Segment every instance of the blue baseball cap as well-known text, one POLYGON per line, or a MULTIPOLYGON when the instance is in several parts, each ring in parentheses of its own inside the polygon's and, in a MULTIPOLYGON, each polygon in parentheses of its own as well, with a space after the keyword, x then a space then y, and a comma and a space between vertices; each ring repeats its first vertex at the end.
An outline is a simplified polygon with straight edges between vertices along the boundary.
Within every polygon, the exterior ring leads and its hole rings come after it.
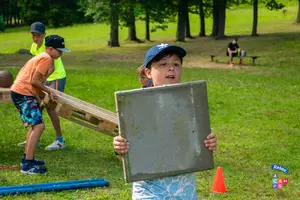
POLYGON ((64 38, 61 37, 57 35, 50 35, 45 38, 45 46, 48 47, 52 47, 59 50, 63 52, 70 52, 70 50, 66 48, 65 47, 64 38))
POLYGON ((35 22, 33 23, 32 23, 30 27, 30 31, 31 33, 35 33, 44 34, 45 32, 45 27, 43 23, 39 22, 35 22))
POLYGON ((183 57, 186 55, 186 50, 181 47, 173 45, 167 44, 162 43, 154 46, 147 51, 145 56, 144 63, 144 67, 148 67, 147 66, 154 58, 160 54, 161 54, 167 51, 169 52, 173 52, 178 55, 178 56, 182 58, 183 57))

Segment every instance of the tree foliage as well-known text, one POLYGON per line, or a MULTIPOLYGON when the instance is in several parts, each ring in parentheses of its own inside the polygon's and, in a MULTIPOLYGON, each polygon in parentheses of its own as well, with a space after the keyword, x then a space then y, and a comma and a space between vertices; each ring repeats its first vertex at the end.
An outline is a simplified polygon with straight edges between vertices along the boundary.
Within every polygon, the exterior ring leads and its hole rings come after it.
POLYGON ((279 3, 275 0, 267 0, 265 1, 264 1, 266 8, 270 10, 279 10, 284 8, 285 6, 284 4, 280 3, 279 3))
POLYGON ((78 0, 66 0, 62 1, 58 0, 18 0, 18 5, 21 10, 21 16, 26 24, 30 24, 36 21, 40 21, 47 25, 51 27, 57 27, 71 25, 75 23, 85 22, 84 17, 84 13, 79 10, 78 0))
POLYGON ((110 1, 108 0, 100 0, 102 1, 96 0, 81 0, 80 4, 85 13, 86 16, 89 16, 93 18, 94 22, 104 23, 106 24, 110 24, 110 1))
POLYGON ((0 32, 4 32, 5 28, 5 24, 4 19, 2 15, 0 15, 0 32))

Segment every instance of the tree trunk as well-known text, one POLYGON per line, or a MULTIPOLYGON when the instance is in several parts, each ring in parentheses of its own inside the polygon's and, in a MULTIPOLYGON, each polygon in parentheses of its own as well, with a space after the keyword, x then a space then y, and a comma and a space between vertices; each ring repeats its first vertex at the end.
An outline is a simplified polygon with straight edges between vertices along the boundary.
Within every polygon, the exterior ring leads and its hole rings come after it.
POLYGON ((128 29, 128 40, 131 41, 139 41, 139 40, 136 35, 136 31, 135 20, 134 8, 132 4, 129 9, 129 19, 128 26, 129 24, 128 29))
POLYGON ((296 23, 300 23, 300 0, 298 2, 298 12, 297 16, 296 23))
POLYGON ((199 8, 200 14, 199 12, 200 20, 200 31, 199 35, 200 37, 204 37, 206 36, 205 25, 205 16, 203 6, 203 0, 199 0, 199 8))
POLYGON ((225 38, 225 29, 226 13, 226 0, 219 0, 218 6, 219 10, 218 8, 219 13, 218 18, 218 26, 217 39, 221 39, 225 38))
POLYGON ((4 21, 6 21, 7 26, 9 23, 9 0, 5 5, 4 11, 4 15, 3 18, 4 16, 4 21))
POLYGON ((110 16, 110 40, 108 44, 108 46, 113 47, 118 47, 120 46, 119 41, 119 31, 118 33, 119 23, 118 5, 116 1, 117 0, 111 0, 110 3, 110 7, 111 11, 110 16))
POLYGON ((190 31, 190 27, 189 14, 188 9, 187 7, 186 16, 186 37, 189 38, 193 38, 190 31))
POLYGON ((145 18, 145 31, 146 31, 145 35, 145 39, 148 41, 150 41, 150 14, 148 8, 145 12, 146 17, 145 18))
POLYGON ((186 0, 177 0, 178 2, 178 15, 177 28, 176 37, 176 41, 184 42, 185 40, 185 33, 186 21, 185 4, 188 3, 186 0))
POLYGON ((16 0, 15 3, 14 7, 15 11, 14 14, 15 18, 15 22, 18 26, 19 25, 19 21, 18 18, 19 20, 19 16, 18 12, 19 14, 18 10, 19 11, 18 7, 18 3, 16 0))
POLYGON ((14 25, 18 25, 17 21, 17 17, 14 13, 13 17, 14 25))
POLYGON ((218 30, 219 17, 218 8, 218 3, 217 1, 219 0, 213 0, 213 12, 212 10, 213 16, 213 20, 212 31, 211 36, 217 36, 218 30))
POLYGON ((253 0, 253 23, 252 32, 252 36, 258 36, 257 32, 258 16, 258 0, 253 0))

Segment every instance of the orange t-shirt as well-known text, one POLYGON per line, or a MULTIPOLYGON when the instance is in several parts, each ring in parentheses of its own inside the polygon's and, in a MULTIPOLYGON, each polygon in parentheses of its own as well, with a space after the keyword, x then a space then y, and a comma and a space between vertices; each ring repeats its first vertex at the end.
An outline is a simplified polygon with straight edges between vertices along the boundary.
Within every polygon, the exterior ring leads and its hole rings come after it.
POLYGON ((24 95, 29 96, 34 96, 38 94, 38 89, 32 86, 32 81, 34 73, 37 71, 43 75, 46 78, 47 73, 50 68, 53 67, 53 60, 50 55, 45 52, 42 53, 34 57, 27 62, 19 72, 11 88, 11 91, 24 95))

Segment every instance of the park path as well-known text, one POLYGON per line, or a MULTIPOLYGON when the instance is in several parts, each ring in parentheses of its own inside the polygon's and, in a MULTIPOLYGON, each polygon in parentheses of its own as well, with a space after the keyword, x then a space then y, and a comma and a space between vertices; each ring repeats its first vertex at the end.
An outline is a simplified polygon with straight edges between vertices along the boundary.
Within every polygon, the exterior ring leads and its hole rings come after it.
POLYGON ((185 60, 183 66, 186 68, 209 68, 226 69, 249 69, 250 67, 246 65, 238 66, 240 65, 236 64, 232 67, 229 67, 229 65, 225 63, 208 62, 200 61, 193 61, 185 60))

